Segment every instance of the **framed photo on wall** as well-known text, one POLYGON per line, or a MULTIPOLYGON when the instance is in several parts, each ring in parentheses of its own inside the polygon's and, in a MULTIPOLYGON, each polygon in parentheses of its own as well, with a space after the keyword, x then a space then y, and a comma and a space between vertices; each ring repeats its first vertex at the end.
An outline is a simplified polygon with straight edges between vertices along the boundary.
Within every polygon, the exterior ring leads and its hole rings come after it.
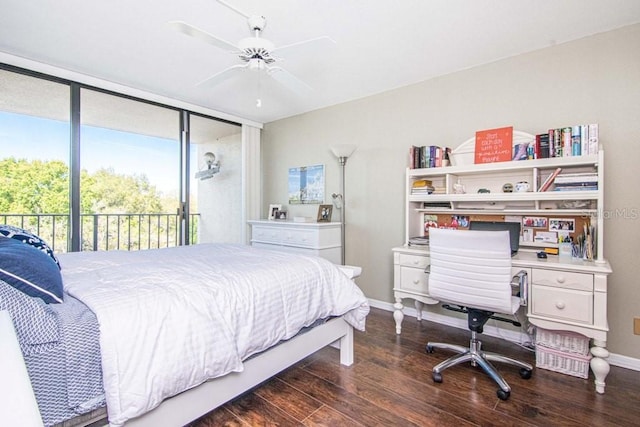
POLYGON ((317 223, 318 222, 330 222, 332 213, 333 205, 320 205, 318 209, 317 223))
POLYGON ((324 165, 315 165, 311 166, 289 168, 288 186, 289 204, 320 204, 324 202, 324 188, 325 182, 324 165))

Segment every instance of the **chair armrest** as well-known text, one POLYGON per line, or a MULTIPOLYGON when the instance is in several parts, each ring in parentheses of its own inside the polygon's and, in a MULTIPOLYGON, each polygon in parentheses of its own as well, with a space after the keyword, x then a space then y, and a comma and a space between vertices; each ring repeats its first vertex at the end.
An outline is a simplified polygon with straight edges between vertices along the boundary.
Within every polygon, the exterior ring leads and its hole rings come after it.
POLYGON ((528 300, 528 275, 526 270, 522 270, 512 277, 511 286, 518 289, 517 295, 520 297, 520 306, 527 306, 528 300))

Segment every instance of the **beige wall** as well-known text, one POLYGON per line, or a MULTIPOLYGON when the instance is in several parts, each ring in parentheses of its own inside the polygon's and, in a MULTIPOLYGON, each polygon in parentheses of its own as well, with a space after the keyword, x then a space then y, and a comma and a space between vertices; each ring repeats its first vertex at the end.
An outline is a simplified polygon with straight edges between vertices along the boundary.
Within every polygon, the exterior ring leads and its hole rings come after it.
POLYGON ((316 216, 317 206, 287 206, 287 171, 289 167, 324 163, 326 167, 326 194, 339 190, 339 167, 329 148, 333 144, 356 143, 359 149, 349 158, 346 167, 347 226, 346 247, 346 263, 363 266, 363 273, 358 282, 368 297, 392 303, 392 259, 390 248, 403 244, 404 193, 403 184, 409 146, 433 144, 455 146, 473 136, 476 130, 512 125, 515 129, 535 134, 553 128, 580 123, 599 123, 601 144, 605 150, 605 214, 605 253, 614 270, 609 282, 609 348, 613 353, 640 359, 640 336, 633 335, 632 318, 640 315, 640 271, 637 250, 640 239, 640 182, 638 175, 640 151, 640 24, 624 28, 452 74, 366 98, 267 124, 263 132, 263 213, 269 203, 282 203, 294 215, 316 216))

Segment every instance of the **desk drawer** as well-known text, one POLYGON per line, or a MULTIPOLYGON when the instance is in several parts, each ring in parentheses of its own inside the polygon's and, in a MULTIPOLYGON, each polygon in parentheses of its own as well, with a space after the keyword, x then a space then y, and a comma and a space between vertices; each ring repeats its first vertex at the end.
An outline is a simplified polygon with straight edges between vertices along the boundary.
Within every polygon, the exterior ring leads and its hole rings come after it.
POLYGON ((533 269, 531 282, 536 285, 543 285, 558 288, 579 290, 593 292, 593 275, 591 274, 562 271, 539 269, 533 269))
POLYGON ((406 290, 417 292, 424 294, 428 294, 428 275, 425 273, 423 268, 413 268, 404 266, 400 266, 400 288, 406 290))
POLYGON ((572 289, 565 289, 534 284, 532 287, 532 293, 530 296, 530 306, 531 314, 553 318, 567 320, 587 324, 593 324, 593 293, 572 289))
POLYGON ((399 254, 399 261, 400 265, 409 267, 418 268, 424 270, 429 263, 429 257, 425 256, 405 254, 399 254))

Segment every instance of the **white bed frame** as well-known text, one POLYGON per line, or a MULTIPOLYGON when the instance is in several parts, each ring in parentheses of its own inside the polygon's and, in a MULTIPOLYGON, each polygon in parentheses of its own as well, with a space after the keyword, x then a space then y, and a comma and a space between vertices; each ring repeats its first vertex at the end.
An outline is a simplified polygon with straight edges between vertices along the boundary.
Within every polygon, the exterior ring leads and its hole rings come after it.
POLYGON ((157 427, 173 427, 185 425, 238 396, 329 344, 340 349, 340 363, 348 367, 354 362, 353 348, 353 328, 340 316, 327 322, 255 356, 244 362, 244 371, 239 373, 235 372, 209 381, 166 400, 160 406, 141 416, 126 422, 126 427, 152 426, 157 427))

